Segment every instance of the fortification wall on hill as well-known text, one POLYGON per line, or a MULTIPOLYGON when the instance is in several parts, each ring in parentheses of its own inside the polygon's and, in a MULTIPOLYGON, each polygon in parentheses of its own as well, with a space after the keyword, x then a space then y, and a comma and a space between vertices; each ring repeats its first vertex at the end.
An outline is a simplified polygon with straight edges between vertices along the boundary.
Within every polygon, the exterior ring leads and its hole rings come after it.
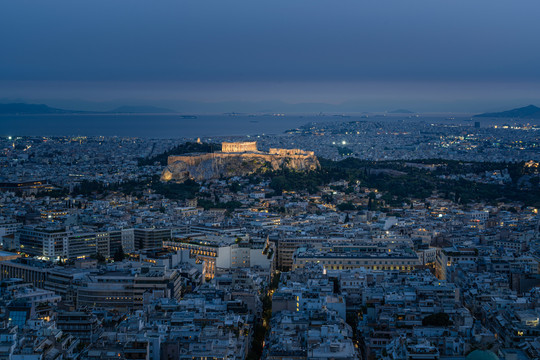
POLYGON ((297 155, 302 156, 315 156, 315 155, 313 151, 306 151, 299 149, 287 149, 273 148, 269 148, 269 153, 273 155, 288 156, 293 156, 297 155))
MULTIPOLYGON (((290 153, 285 152, 263 153, 229 153, 217 152, 215 153, 211 153, 187 155, 173 155, 168 157, 167 165, 171 165, 180 162, 182 162, 190 166, 194 166, 206 160, 233 158, 243 158, 247 159, 252 158, 256 158, 268 161, 272 161, 281 158, 299 159, 304 159, 312 157, 315 157, 314 152, 290 153)), ((281 149, 273 149, 277 151, 281 149)), ((287 149, 282 149, 287 151, 287 149)))
POLYGON ((200 162, 214 158, 217 153, 205 153, 203 154, 178 155, 173 155, 168 157, 167 162, 168 165, 171 165, 175 163, 182 162, 190 166, 193 166, 199 164, 200 162))

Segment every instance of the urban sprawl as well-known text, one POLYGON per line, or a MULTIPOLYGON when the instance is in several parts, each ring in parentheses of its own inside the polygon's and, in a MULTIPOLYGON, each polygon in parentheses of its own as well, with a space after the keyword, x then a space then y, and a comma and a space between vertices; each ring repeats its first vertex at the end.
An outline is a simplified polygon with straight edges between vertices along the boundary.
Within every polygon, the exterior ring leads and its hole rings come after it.
POLYGON ((540 167, 540 128, 529 124, 433 123, 415 118, 401 120, 381 117, 310 124, 283 134, 191 139, 155 139, 108 137, 41 137, 7 136, 0 139, 0 359, 28 360, 79 359, 143 359, 162 360, 207 359, 382 359, 386 360, 445 359, 540 359, 540 167), (220 153, 219 159, 236 159, 242 174, 222 161, 216 172, 212 156, 205 155, 210 165, 195 180, 184 166, 181 183, 165 173, 169 156, 201 157, 200 153, 220 153), (283 156, 310 156, 310 167, 296 168, 283 156), (264 157, 280 160, 278 167, 265 166, 264 157))

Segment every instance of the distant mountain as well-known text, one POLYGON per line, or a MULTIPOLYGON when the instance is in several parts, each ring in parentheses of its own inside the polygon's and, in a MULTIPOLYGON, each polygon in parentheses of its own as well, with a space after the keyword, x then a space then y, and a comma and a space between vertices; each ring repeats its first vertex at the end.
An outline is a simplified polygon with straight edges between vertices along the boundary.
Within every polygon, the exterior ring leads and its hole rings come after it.
POLYGON ((414 114, 414 112, 406 109, 395 109, 397 110, 389 111, 389 113, 394 114, 414 114))
POLYGON ((69 110, 55 108, 42 104, 11 103, 0 104, 0 115, 13 115, 18 114, 22 115, 45 114, 98 114, 121 113, 129 113, 133 114, 142 113, 150 114, 165 113, 175 113, 176 111, 164 108, 149 106, 122 106, 106 112, 91 111, 69 110))
POLYGON ((7 104, 0 104, 0 114, 10 115, 13 114, 60 114, 75 113, 76 111, 65 110, 63 109, 53 108, 43 104, 37 104, 15 103, 11 103, 7 104))
POLYGON ((167 113, 176 113, 176 111, 169 109, 151 106, 122 106, 107 112, 112 113, 144 113, 148 114, 167 113))
POLYGON ((474 116, 476 117, 480 117, 503 118, 509 118, 532 119, 540 119, 540 108, 533 105, 527 106, 510 110, 501 112, 489 113, 485 113, 474 116))

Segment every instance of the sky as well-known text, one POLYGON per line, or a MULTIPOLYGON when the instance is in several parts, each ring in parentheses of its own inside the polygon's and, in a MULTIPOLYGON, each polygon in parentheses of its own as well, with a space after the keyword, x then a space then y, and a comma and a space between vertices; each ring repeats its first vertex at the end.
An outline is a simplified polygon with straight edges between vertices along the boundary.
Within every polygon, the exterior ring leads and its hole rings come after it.
POLYGON ((281 103, 296 104, 299 110, 303 104, 326 103, 348 111, 368 111, 406 107, 427 111, 477 111, 535 103, 540 106, 540 2, 536 0, 505 1, 501 0, 276 0, 270 1, 248 0, 102 0, 84 1, 62 0, 18 0, 0 2, 0 101, 35 101, 87 109, 126 104, 149 104, 181 110, 186 107, 196 109, 210 103, 225 103, 247 108, 279 107, 281 103))

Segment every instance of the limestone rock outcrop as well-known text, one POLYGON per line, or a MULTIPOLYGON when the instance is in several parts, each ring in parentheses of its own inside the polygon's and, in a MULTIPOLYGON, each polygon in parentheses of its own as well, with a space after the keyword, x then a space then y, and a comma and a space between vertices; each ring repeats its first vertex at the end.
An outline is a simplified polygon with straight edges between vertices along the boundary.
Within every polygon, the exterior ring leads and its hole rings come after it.
POLYGON ((296 149, 272 149, 268 152, 257 151, 254 143, 228 143, 224 149, 233 149, 238 152, 221 152, 175 156, 169 156, 167 167, 163 170, 161 178, 164 181, 172 181, 181 182, 191 178, 196 181, 214 179, 222 177, 243 176, 259 171, 263 172, 285 168, 301 171, 315 170, 321 166, 313 152, 304 151, 296 149))

